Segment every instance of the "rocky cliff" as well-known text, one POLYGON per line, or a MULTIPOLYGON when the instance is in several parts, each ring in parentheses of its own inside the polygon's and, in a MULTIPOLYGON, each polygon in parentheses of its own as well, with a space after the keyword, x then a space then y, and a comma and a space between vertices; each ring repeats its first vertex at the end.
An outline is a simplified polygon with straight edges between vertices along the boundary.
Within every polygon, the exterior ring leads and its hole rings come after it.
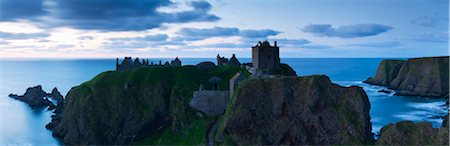
MULTIPOLYGON (((219 85, 219 89, 227 89, 228 85, 228 79, 241 69, 237 67, 220 67, 208 72, 203 71, 193 66, 186 66, 184 67, 155 67, 131 70, 119 71, 111 71, 100 74, 91 80, 71 89, 66 97, 66 103, 62 112, 55 117, 47 128, 53 129, 54 135, 61 138, 64 144, 74 144, 78 145, 91 144, 129 144, 154 135, 158 135, 154 141, 161 141, 160 139, 167 138, 167 135, 157 133, 171 133, 172 144, 176 143, 175 138, 177 134, 188 137, 187 135, 194 135, 191 139, 198 143, 188 143, 186 138, 180 139, 180 143, 191 144, 201 144, 205 137, 206 132, 198 131, 185 131, 185 129, 197 130, 209 125, 209 119, 198 119, 194 110, 189 107, 188 103, 192 97, 192 93, 202 84, 208 83, 207 79, 214 75, 224 79, 219 85)), ((150 142, 144 144, 156 144, 150 142)), ((208 87, 213 85, 206 84, 208 87)))
POLYGON ((305 145, 358 144, 371 144, 373 140, 369 113, 370 105, 368 98, 362 88, 358 87, 342 87, 332 83, 328 77, 324 76, 308 76, 304 77, 280 77, 268 79, 252 79, 241 82, 238 87, 233 97, 230 101, 216 137, 223 144, 254 145, 278 145, 282 144, 305 145))
POLYGON ((397 95, 419 96, 434 97, 441 97, 448 96, 449 92, 449 57, 447 56, 445 57, 436 57, 416 58, 408 59, 407 61, 393 60, 385 60, 381 62, 376 74, 374 78, 369 78, 364 82, 371 84, 386 86, 391 89, 396 90, 397 95))
POLYGON ((447 115, 444 119, 442 126, 439 128, 433 128, 431 124, 428 122, 414 123, 410 121, 404 121, 393 124, 389 124, 381 129, 379 139, 376 144, 379 145, 449 145, 449 133, 448 120, 449 116, 447 115))
POLYGON ((376 85, 387 86, 389 86, 392 81, 393 80, 394 80, 398 73, 401 67, 405 61, 401 60, 384 60, 379 64, 375 77, 369 77, 365 82, 376 85))

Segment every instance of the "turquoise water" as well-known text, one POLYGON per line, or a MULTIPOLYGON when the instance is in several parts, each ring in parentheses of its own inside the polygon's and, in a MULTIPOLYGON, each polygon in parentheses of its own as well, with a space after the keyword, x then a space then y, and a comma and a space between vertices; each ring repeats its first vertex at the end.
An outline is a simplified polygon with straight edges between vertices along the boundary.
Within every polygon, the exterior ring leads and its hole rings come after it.
MULTIPOLYGON (((45 125, 50 122, 52 113, 43 109, 39 109, 33 110, 23 103, 19 101, 7 97, 9 93, 23 94, 28 87, 38 85, 42 85, 45 91, 50 92, 53 87, 57 87, 64 96, 72 87, 89 80, 101 72, 115 69, 115 59, 68 60, 37 59, 25 60, 9 59, 0 60, 1 70, 0 90, 1 112, 0 127, 1 131, 0 140, 0 145, 59 145, 60 143, 56 139, 51 136, 51 131, 45 129, 45 125)), ((333 82, 343 86, 357 85, 363 87, 369 97, 371 104, 371 108, 370 113, 373 126, 373 132, 377 133, 381 127, 390 123, 405 120, 411 120, 416 122, 423 121, 430 121, 435 127, 439 126, 442 120, 434 117, 444 115, 448 112, 442 106, 445 101, 441 99, 395 96, 377 92, 385 87, 368 85, 361 82, 367 78, 374 75, 381 58, 350 58, 346 59, 324 58, 290 58, 281 60, 294 68, 300 76, 318 74, 323 74, 329 76, 333 82)), ((189 64, 195 64, 202 61, 211 61, 215 62, 215 58, 197 59, 186 59, 180 58, 184 65, 189 64)), ((239 60, 242 62, 251 62, 249 58, 239 60)), ((159 59, 149 59, 156 63, 159 59)), ((164 61, 168 59, 160 59, 164 61)))

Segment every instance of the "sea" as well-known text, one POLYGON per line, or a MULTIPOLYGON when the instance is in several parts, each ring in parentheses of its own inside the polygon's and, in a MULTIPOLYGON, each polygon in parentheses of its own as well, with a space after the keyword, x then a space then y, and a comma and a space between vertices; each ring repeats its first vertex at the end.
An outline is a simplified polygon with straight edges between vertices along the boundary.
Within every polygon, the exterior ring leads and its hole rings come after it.
MULTIPOLYGON (((11 93, 22 95, 28 87, 41 85, 46 92, 50 92, 55 86, 64 96, 73 87, 78 85, 91 79, 101 72, 107 71, 115 69, 115 59, 0 59, 0 104, 1 108, 0 127, 0 145, 62 145, 60 141, 52 136, 52 132, 46 129, 45 125, 51 121, 51 116, 53 113, 45 108, 39 109, 32 109, 26 104, 20 101, 7 97, 11 93)), ((415 122, 430 121, 434 127, 439 127, 443 119, 438 117, 446 115, 449 111, 443 106, 445 103, 445 99, 397 96, 393 95, 394 93, 389 94, 377 92, 385 87, 371 85, 363 83, 362 81, 375 75, 377 67, 383 58, 284 58, 280 61, 288 64, 295 70, 299 76, 316 75, 327 75, 333 82, 342 86, 362 86, 369 98, 371 106, 370 113, 372 125, 372 130, 376 135, 380 130, 380 128, 388 124, 404 120, 410 120, 415 122)), ((194 65, 203 61, 210 61, 215 62, 215 58, 180 58, 184 65, 194 65)), ((149 58, 149 60, 156 63, 160 60, 164 62, 170 59, 167 58, 149 58)), ((240 62, 251 62, 251 58, 242 58, 240 62)))

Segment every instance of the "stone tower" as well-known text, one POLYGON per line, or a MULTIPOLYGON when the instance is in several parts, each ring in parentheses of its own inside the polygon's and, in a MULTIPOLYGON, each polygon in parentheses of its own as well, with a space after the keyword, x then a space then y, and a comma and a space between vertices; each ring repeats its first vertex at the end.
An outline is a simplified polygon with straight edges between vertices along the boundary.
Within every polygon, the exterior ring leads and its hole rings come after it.
POLYGON ((276 41, 274 42, 274 46, 271 46, 269 42, 267 41, 263 41, 265 42, 258 42, 258 44, 257 45, 252 47, 252 64, 255 69, 260 70, 267 71, 271 73, 276 72, 280 67, 279 48, 276 41))

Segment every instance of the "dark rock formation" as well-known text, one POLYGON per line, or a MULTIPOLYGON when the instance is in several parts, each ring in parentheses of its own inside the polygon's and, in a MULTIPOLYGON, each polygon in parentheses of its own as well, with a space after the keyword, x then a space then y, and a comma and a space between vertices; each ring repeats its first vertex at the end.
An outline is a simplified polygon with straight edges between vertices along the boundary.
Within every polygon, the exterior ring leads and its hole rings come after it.
POLYGON ((213 70, 216 66, 213 62, 203 62, 199 63, 195 66, 204 71, 209 71, 213 70))
POLYGON ((55 100, 57 101, 57 106, 53 108, 57 109, 53 112, 58 113, 59 113, 63 110, 65 102, 64 103, 64 99, 63 97, 56 87, 52 90, 51 95, 51 97, 55 100))
POLYGON ((404 121, 393 124, 389 124, 381 129, 379 138, 376 144, 379 145, 449 145, 449 139, 448 114, 444 120, 443 125, 439 128, 433 128, 429 122, 414 123, 410 121, 404 121))
POLYGON ((445 57, 434 57, 418 58, 408 59, 407 61, 389 60, 382 61, 380 65, 374 78, 369 78, 364 82, 371 84, 386 86, 390 89, 396 90, 396 95, 418 96, 433 97, 443 97, 449 95, 449 56, 445 57))
POLYGON ((297 76, 296 71, 293 69, 287 64, 281 63, 280 65, 280 69, 278 73, 279 75, 290 76, 297 76))
POLYGON ((33 108, 49 106, 54 106, 52 102, 47 99, 47 93, 43 91, 41 86, 39 85, 37 86, 28 88, 23 96, 19 96, 15 94, 10 94, 9 97, 22 101, 26 103, 31 107, 33 108))
POLYGON ((229 93, 228 91, 210 90, 203 90, 201 91, 195 91, 193 97, 193 99, 189 102, 189 106, 203 113, 207 116, 216 116, 224 113, 227 102, 229 98, 229 93))
POLYGON ((307 76, 305 77, 283 77, 260 79, 251 79, 241 82, 237 88, 235 96, 231 99, 221 127, 217 136, 225 144, 252 145, 315 145, 370 144, 373 142, 369 112, 370 104, 367 96, 361 87, 342 87, 332 83, 328 77, 324 76, 307 76))
POLYGON ((398 73, 402 65, 405 61, 401 60, 383 60, 379 65, 375 76, 374 78, 370 77, 364 82, 375 85, 388 86, 389 86, 391 81, 394 80, 398 73))
POLYGON ((383 90, 380 90, 377 92, 389 94, 392 93, 391 91, 382 89, 383 90))

